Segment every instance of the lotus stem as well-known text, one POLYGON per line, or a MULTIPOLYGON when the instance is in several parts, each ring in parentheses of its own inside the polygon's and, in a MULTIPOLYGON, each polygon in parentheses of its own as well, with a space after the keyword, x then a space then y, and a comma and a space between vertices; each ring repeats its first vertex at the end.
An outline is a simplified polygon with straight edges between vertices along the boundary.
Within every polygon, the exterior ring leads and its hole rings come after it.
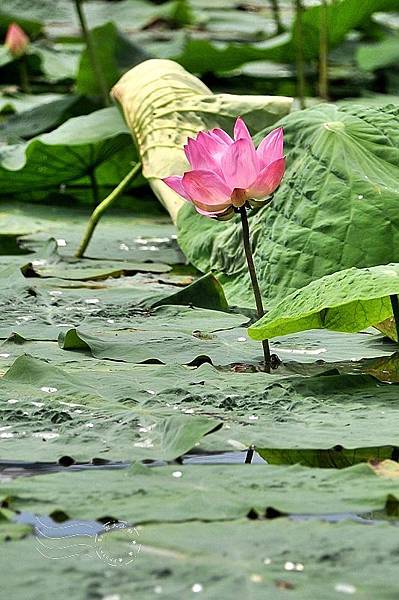
POLYGON ((319 93, 320 97, 327 101, 328 99, 328 9, 327 0, 321 0, 320 13, 320 36, 319 59, 319 93))
POLYGON ((254 447, 251 446, 247 451, 245 459, 245 464, 251 464, 253 459, 254 453, 254 447))
MULTIPOLYGON (((249 227, 246 208, 244 206, 239 209, 241 220, 243 236, 243 241, 246 258, 255 300, 258 319, 264 316, 264 312, 261 294, 259 284, 253 259, 249 230, 249 227)), ((263 340, 262 343, 264 359, 264 368, 265 372, 270 373, 271 363, 271 355, 268 340, 263 340)))
POLYGON ((89 244, 95 229, 102 215, 121 194, 129 184, 138 174, 141 168, 141 163, 138 161, 125 177, 111 193, 96 207, 91 216, 85 233, 80 245, 75 255, 77 258, 81 258, 84 254, 89 244))
POLYGON ((283 32, 284 31, 284 27, 281 20, 280 8, 279 5, 278 0, 270 0, 270 2, 277 31, 277 35, 283 32))
POLYGON ((393 316, 395 323, 397 339, 398 344, 399 342, 399 305, 398 296, 395 294, 390 296, 391 306, 392 306, 393 316))
POLYGON ((306 86, 304 64, 304 47, 303 28, 302 17, 304 8, 303 7, 302 0, 295 0, 296 10, 296 61, 297 83, 297 94, 301 109, 306 108, 305 99, 305 88, 306 86))
POLYGON ((20 87, 23 93, 27 94, 31 92, 29 81, 27 63, 27 58, 25 54, 19 58, 17 62, 18 66, 20 85, 20 87))
POLYGON ((82 0, 74 0, 76 10, 79 20, 82 32, 87 48, 91 65, 100 89, 104 104, 104 106, 110 106, 111 102, 106 81, 102 70, 100 61, 88 27, 84 11, 82 7, 82 0))
POLYGON ((93 201, 94 206, 98 206, 99 204, 99 193, 98 184, 95 172, 95 168, 93 168, 89 171, 89 175, 91 186, 93 201))

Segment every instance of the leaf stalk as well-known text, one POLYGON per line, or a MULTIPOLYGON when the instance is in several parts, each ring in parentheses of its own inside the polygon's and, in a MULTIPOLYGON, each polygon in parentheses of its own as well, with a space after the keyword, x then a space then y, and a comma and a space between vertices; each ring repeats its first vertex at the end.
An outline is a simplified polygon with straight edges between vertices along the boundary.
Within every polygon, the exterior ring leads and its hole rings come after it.
POLYGON ((277 0, 270 0, 270 2, 276 27, 277 32, 275 33, 280 34, 284 32, 284 27, 282 23, 279 4, 277 0))
POLYGON ((79 20, 82 32, 87 48, 91 65, 96 77, 100 89, 103 102, 106 107, 111 105, 111 100, 108 92, 108 88, 97 52, 90 32, 87 23, 85 14, 82 5, 82 0, 74 0, 76 10, 79 20))
MULTIPOLYGON (((253 259, 250 237, 247 210, 244 206, 239 209, 241 219, 243 238, 243 243, 254 296, 256 305, 258 320, 265 315, 259 284, 253 259)), ((265 372, 270 373, 271 365, 271 357, 269 344, 268 340, 263 340, 262 344, 264 359, 264 368, 265 372)))
POLYGON ((96 207, 91 216, 84 236, 75 255, 77 258, 81 258, 84 254, 89 244, 95 229, 102 215, 109 207, 122 193, 133 179, 137 176, 141 168, 141 162, 137 162, 125 177, 111 193, 96 207))
POLYGON ((31 90, 29 80, 27 63, 27 59, 26 55, 22 55, 17 61, 19 74, 20 83, 20 87, 23 93, 28 94, 32 91, 31 90))
POLYGON ((304 9, 303 7, 302 0, 295 0, 296 12, 296 63, 297 85, 297 93, 301 110, 306 108, 305 99, 305 89, 306 85, 305 76, 304 53, 304 48, 303 25, 302 18, 304 9))
POLYGON ((321 0, 320 13, 320 35, 319 58, 319 94, 321 98, 327 101, 328 99, 328 11, 327 0, 321 0))

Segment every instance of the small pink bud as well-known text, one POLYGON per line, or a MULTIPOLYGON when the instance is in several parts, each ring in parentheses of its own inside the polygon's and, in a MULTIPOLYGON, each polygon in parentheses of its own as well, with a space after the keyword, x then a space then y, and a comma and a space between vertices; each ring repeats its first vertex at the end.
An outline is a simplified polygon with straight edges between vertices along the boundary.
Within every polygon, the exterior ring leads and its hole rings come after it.
POLYGON ((8 28, 4 44, 5 46, 16 59, 24 54, 29 44, 29 38, 22 29, 17 23, 11 23, 8 28))

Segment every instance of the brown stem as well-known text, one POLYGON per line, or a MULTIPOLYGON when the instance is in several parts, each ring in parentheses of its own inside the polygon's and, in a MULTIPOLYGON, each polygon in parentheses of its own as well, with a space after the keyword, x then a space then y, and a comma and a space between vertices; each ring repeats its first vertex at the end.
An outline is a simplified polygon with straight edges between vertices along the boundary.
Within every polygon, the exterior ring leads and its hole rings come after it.
MULTIPOLYGON (((257 312, 257 315, 259 319, 264 316, 264 312, 261 294, 253 258, 251 246, 247 213, 245 206, 244 206, 239 209, 241 217, 243 236, 243 241, 246 258, 255 300, 257 312)), ((264 359, 265 372, 270 373, 271 358, 268 340, 263 340, 262 343, 264 359)))

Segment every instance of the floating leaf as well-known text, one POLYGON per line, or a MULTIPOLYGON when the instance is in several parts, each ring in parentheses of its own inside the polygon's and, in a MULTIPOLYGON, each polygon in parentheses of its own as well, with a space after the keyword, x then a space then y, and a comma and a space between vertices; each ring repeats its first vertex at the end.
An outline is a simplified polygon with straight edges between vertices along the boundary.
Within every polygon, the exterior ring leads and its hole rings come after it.
MULTIPOLYGON (((245 518, 251 510, 264 517, 271 509, 282 514, 322 515, 338 513, 361 513, 377 510, 383 510, 389 497, 399 500, 399 482, 397 477, 376 476, 374 467, 364 464, 339 471, 328 469, 311 469, 297 465, 287 467, 262 465, 190 465, 159 467, 145 469, 134 466, 127 470, 92 470, 80 473, 66 472, 19 479, 3 486, 2 493, 7 494, 10 509, 45 515, 61 511, 71 519, 98 519, 111 512, 114 518, 134 523, 202 520, 209 521, 245 518), (93 506, 92 499, 100 487, 103 491, 93 506)), ((177 440, 181 432, 177 422, 182 418, 171 419, 168 424, 175 449, 179 444, 177 440)), ((203 433, 209 432, 210 419, 204 421, 203 433)), ((188 432, 186 428, 182 448, 186 448, 188 432)), ((192 440, 198 440, 198 426, 192 440)))
MULTIPOLYGON (((94 335, 83 329, 67 329, 59 335, 59 345, 65 350, 89 350, 94 357, 135 363, 160 362, 167 364, 187 364, 195 361, 200 357, 215 364, 228 364, 240 361, 243 352, 237 338, 237 333, 228 329, 246 322, 247 318, 242 315, 226 315, 222 313, 220 317, 213 311, 199 311, 199 317, 207 320, 206 328, 201 331, 195 328, 196 310, 192 308, 184 312, 186 319, 174 320, 175 313, 171 311, 171 318, 168 320, 168 306, 164 311, 161 307, 151 314, 160 316, 164 315, 168 328, 162 319, 148 317, 143 319, 136 320, 136 327, 132 319, 130 331, 106 332, 94 335)), ((252 345, 244 351, 252 354, 252 361, 257 360, 260 352, 256 345, 252 345)), ((173 303, 173 296, 164 299, 164 303, 173 303)), ((146 300, 140 304, 151 307, 151 300, 146 300)))
MULTIPOLYGON (((4 549, 4 570, 3 583, 10 596, 17 599, 28 597, 32 589, 43 589, 43 552, 46 559, 46 592, 56 597, 64 587, 66 569, 68 574, 68 594, 79 600, 99 585, 103 596, 137 597, 144 592, 149 596, 189 597, 196 595, 213 598, 248 597, 252 600, 286 596, 301 600, 312 598, 338 598, 350 595, 390 600, 397 594, 396 575, 399 563, 397 552, 397 528, 388 523, 379 523, 369 526, 347 520, 339 523, 312 521, 295 521, 282 518, 269 521, 236 520, 215 523, 193 522, 155 524, 151 522, 136 528, 121 529, 111 526, 96 542, 94 522, 71 524, 44 527, 37 523, 44 536, 35 543, 33 539, 10 542, 4 549), (128 565, 134 541, 142 547, 135 561, 128 565), (24 556, 24 577, 15 577, 15 566, 21 562, 24 556), (122 558, 121 568, 115 568, 119 563, 122 558)), ((96 499, 101 497, 105 487, 101 485, 95 491, 96 499)), ((183 482, 175 480, 176 487, 183 482)))
POLYGON ((268 453, 273 462, 299 462, 327 466, 346 466, 353 462, 396 458, 399 442, 396 424, 399 410, 396 386, 382 384, 370 376, 326 374, 322 376, 304 377, 300 375, 225 372, 206 363, 195 369, 179 365, 134 365, 128 362, 95 360, 81 348, 73 352, 64 352, 49 342, 24 342, 14 337, 1 347, 0 363, 9 363, 8 355, 15 362, 0 381, 1 395, 0 414, 4 429, 0 432, 1 455, 5 459, 24 459, 28 456, 35 456, 36 460, 54 461, 66 454, 78 460, 88 460, 97 456, 114 460, 136 460, 161 457, 160 446, 166 420, 173 415, 185 415, 188 428, 192 417, 212 417, 212 428, 219 422, 225 423, 221 429, 201 438, 199 450, 216 452, 244 450, 252 444, 268 453), (23 356, 29 350, 42 359, 23 356))
POLYGON ((115 460, 165 459, 169 461, 189 451, 206 434, 214 430, 219 424, 218 420, 205 415, 177 414, 172 407, 162 406, 144 388, 140 394, 144 402, 138 402, 132 395, 132 390, 125 377, 114 377, 111 385, 99 388, 99 379, 93 374, 72 374, 27 355, 21 355, 0 381, 4 394, 0 409, 5 424, 0 431, 0 441, 3 457, 33 456, 38 460, 52 456, 51 460, 57 460, 66 454, 78 460, 89 460, 98 456, 115 460), (23 405, 26 409, 22 415, 19 407, 23 405), (16 396, 20 399, 13 403, 16 396))

